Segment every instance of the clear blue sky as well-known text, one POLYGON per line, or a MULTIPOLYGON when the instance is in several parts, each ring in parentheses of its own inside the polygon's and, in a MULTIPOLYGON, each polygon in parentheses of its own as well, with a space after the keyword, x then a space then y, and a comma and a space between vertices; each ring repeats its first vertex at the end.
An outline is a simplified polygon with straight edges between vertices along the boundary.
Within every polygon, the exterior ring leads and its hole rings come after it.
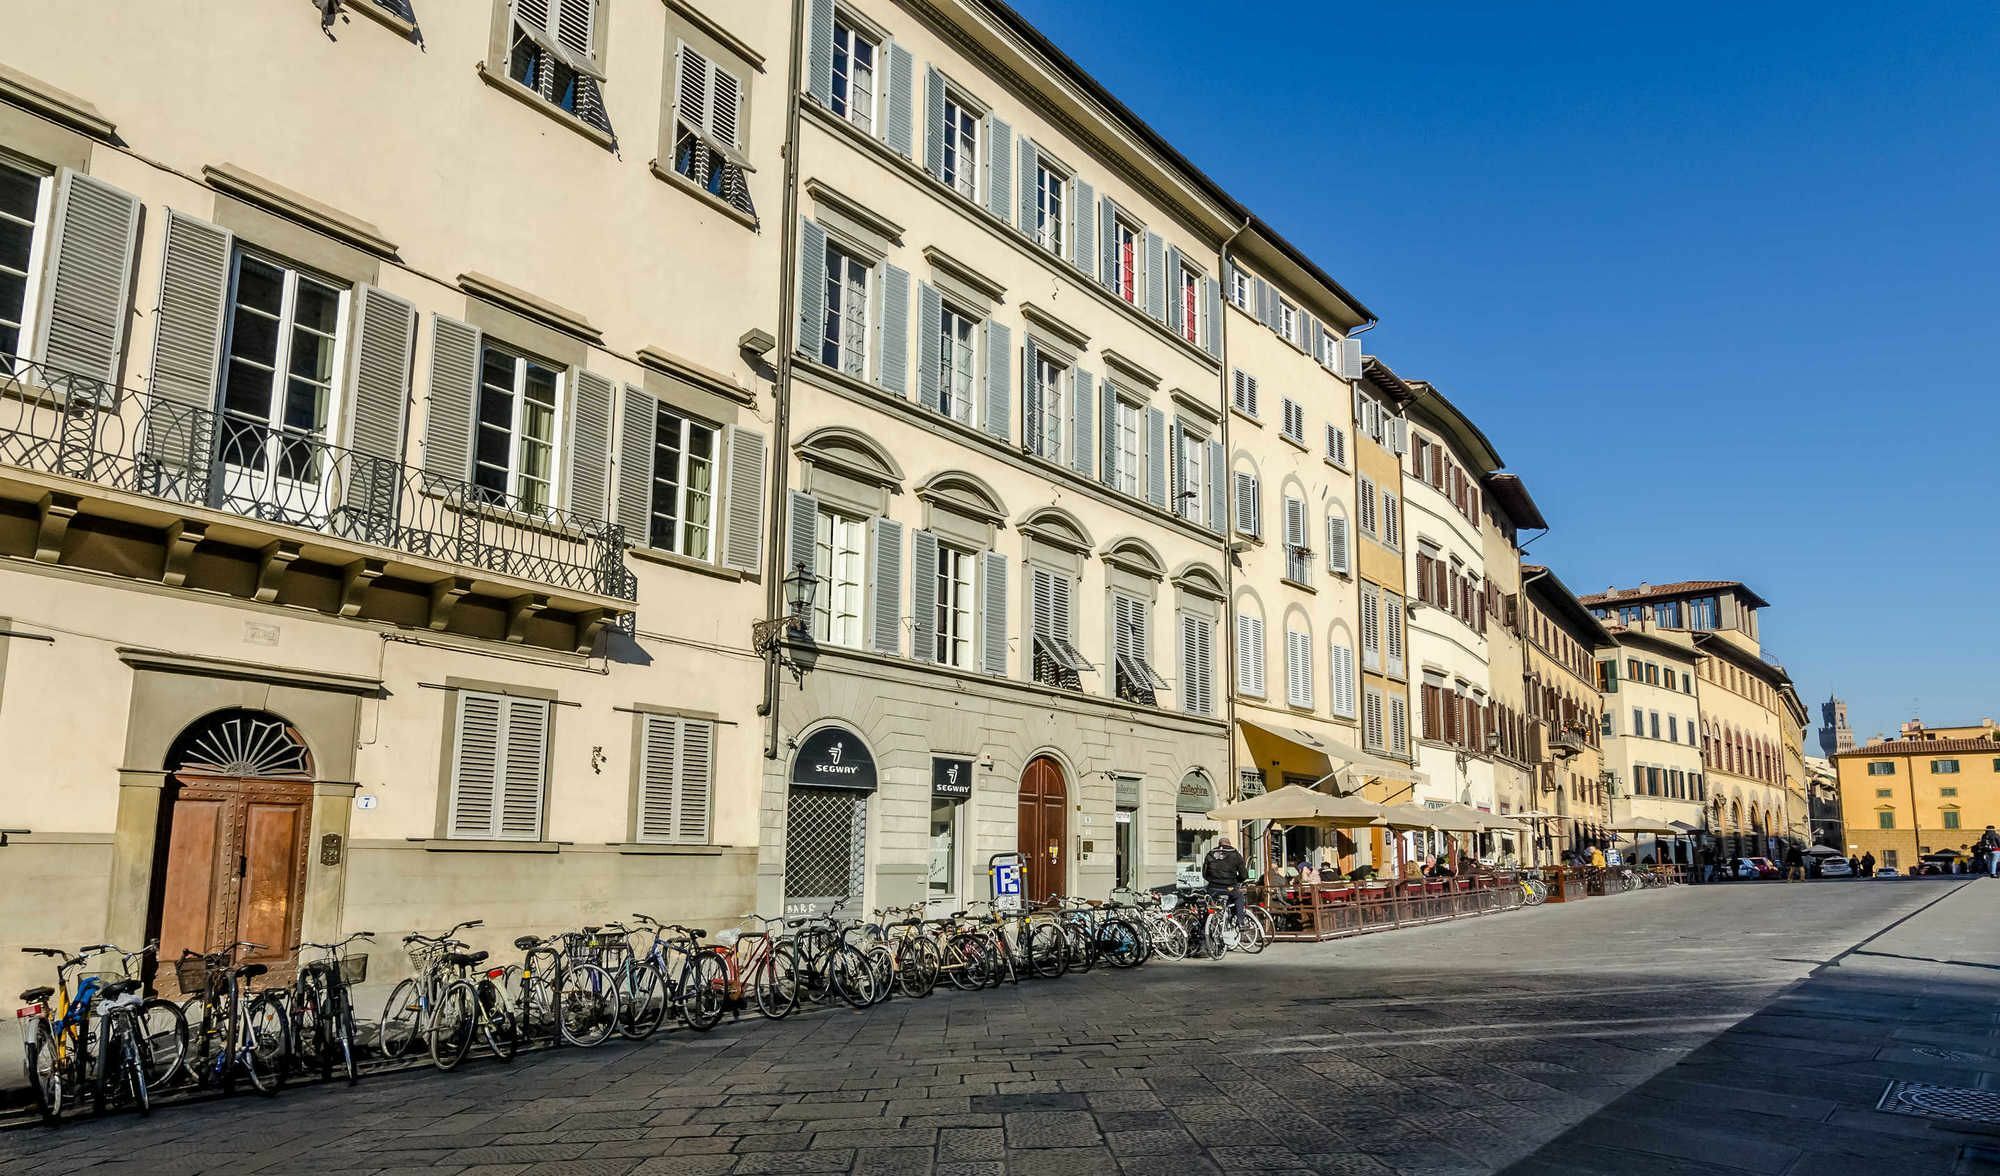
POLYGON ((2000 716, 2000 573, 1995 395, 2000 347, 2000 16, 1990 5, 1922 3, 1891 8, 1791 3, 1709 5, 1212 3, 1195 0, 1014 0, 1018 9, 1220 183, 1315 258, 1383 319, 1366 343, 1406 376, 1432 380, 1479 422, 1537 499, 1554 530, 1530 549, 1580 594, 1644 580, 1742 579, 1767 598, 1763 638, 1812 706, 1838 689, 1861 739, 1920 710, 1932 724, 2000 716))

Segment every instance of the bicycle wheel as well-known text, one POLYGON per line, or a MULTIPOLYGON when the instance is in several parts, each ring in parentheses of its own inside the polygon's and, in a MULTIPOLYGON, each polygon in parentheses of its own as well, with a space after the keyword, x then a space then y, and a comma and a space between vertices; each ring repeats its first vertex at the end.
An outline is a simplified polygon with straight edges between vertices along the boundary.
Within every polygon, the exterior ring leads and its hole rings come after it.
POLYGON ((1149 939, 1154 950, 1166 959, 1177 961, 1185 959, 1190 946, 1186 928, 1180 921, 1169 918, 1160 918, 1149 927, 1149 939))
POLYGON ((897 950, 896 973, 899 985, 905 996, 915 998, 927 997, 934 989, 939 975, 938 948, 930 939, 918 937, 903 939, 897 950))
POLYGON ((564 970, 556 986, 555 1007, 560 1035, 565 1042, 581 1047, 593 1047, 605 1041, 613 1031, 618 1017, 616 986, 608 972, 596 964, 582 964, 564 970))
POLYGON ((430 1020, 428 1039, 429 1053, 435 1067, 446 1072, 455 1068, 469 1051, 477 1026, 477 996, 469 982, 461 980, 448 985, 440 995, 430 1020))
POLYGON ((294 1062, 302 1074, 317 1072, 321 1079, 329 1078, 331 1073, 331 1051, 327 1049, 326 1030, 323 1013, 323 994, 314 979, 304 978, 298 987, 289 991, 288 1009, 294 1062))
POLYGON ((480 1009, 479 1026, 483 1037, 496 1058, 503 1062, 510 1062, 517 1052, 519 1041, 518 1027, 512 1012, 508 1007, 503 991, 492 978, 482 978, 475 987, 480 1009))
POLYGON ((650 962, 638 961, 630 964, 618 974, 618 1033, 634 1040, 644 1039, 656 1031, 664 1018, 667 1005, 665 980, 659 968, 650 962))
POLYGON ((878 1004, 890 997, 895 990, 897 979, 893 954, 885 944, 875 942, 865 952, 872 972, 873 988, 871 1004, 878 1004))
POLYGON ((135 1008, 126 1007, 114 1010, 113 1050, 107 1055, 115 1063, 113 1071, 119 1091, 120 1100, 127 1102, 143 1117, 150 1116, 151 1106, 138 1013, 135 1008))
POLYGON ((241 1055, 247 1073, 258 1092, 268 1097, 273 1096, 284 1086, 291 1061, 290 1022, 282 1003, 273 994, 265 993, 253 998, 245 1015, 245 1047, 241 1055))
POLYGON ((1098 928, 1095 947, 1097 951, 1114 968, 1123 969, 1135 966, 1142 962, 1146 954, 1144 937, 1135 925, 1123 919, 1108 919, 1098 928))
POLYGON ((1095 932, 1081 923, 1072 921, 1063 924, 1067 970, 1086 973, 1095 965, 1097 953, 1095 932))
POLYGON ((833 950, 826 964, 831 988, 840 999, 855 1009, 864 1009, 873 1003, 875 974, 867 958, 861 950, 851 945, 843 944, 833 950))
POLYGON ((991 969, 991 961, 984 938, 972 933, 960 933, 948 937, 940 951, 940 969, 943 976, 953 987, 962 991, 973 991, 986 986, 991 969))
POLYGON ((343 982, 334 987, 331 1016, 335 1049, 339 1056, 339 1062, 347 1084, 351 1086, 359 1082, 358 1045, 350 991, 343 982))
POLYGON ((64 1106, 65 1094, 61 1066, 46 1022, 37 1019, 31 1022, 24 1039, 24 1064, 37 1107, 45 1124, 55 1124, 59 1120, 64 1106))
POLYGON ((1067 940, 1061 928, 1052 923, 1031 924, 1027 930, 1025 944, 1029 967, 1033 974, 1046 979, 1060 978, 1067 969, 1067 940))
POLYGON ((750 981, 759 1012, 768 1019, 781 1019, 797 1009, 799 997, 796 970, 796 957, 789 944, 781 944, 762 955, 753 967, 750 981))
POLYGON ((560 1020, 557 1014, 557 1001, 555 987, 544 975, 525 975, 518 987, 508 989, 516 994, 516 1018, 518 1034, 528 1043, 557 1041, 560 1033, 560 1020))
POLYGON ((1242 918, 1230 920, 1234 924, 1235 936, 1234 948, 1248 954, 1260 954, 1271 940, 1263 924, 1252 912, 1260 909, 1252 907, 1247 909, 1242 918))
POLYGON ((378 1047, 384 1056, 393 1059, 403 1057, 418 1036, 423 1012, 417 982, 414 978, 406 978, 395 985, 386 1001, 378 1027, 378 1047))
POLYGON ((728 967, 720 955, 712 951, 701 951, 691 957, 683 978, 685 986, 681 996, 680 1007, 682 1018, 691 1029, 706 1032, 719 1024, 727 1010, 729 995, 728 967))
POLYGON ((165 999, 154 998, 143 1001, 138 1012, 140 1045, 149 1091, 162 1089, 172 1083, 178 1075, 186 1058, 189 1038, 186 1018, 179 1005, 165 999))
POLYGON ((1197 930, 1191 934, 1191 954, 1212 960, 1222 959, 1228 947, 1225 937, 1224 919, 1221 912, 1211 911, 1201 919, 1197 930))
POLYGON ((119 1084, 119 1048, 121 1044, 117 1022, 116 1010, 112 1009, 86 1019, 82 1036, 88 1035, 94 1027, 96 1042, 94 1068, 86 1073, 90 1089, 93 1114, 102 1117, 105 1113, 119 1084))

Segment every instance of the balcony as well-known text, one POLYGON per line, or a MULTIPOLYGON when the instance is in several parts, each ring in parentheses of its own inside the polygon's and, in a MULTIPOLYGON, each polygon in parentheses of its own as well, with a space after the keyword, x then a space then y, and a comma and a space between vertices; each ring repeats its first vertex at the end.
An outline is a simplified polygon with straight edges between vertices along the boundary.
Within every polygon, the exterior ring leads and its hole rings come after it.
POLYGON ((16 359, 0 358, 0 554, 402 626, 579 651, 590 649, 604 626, 628 619, 637 593, 619 527, 328 443, 318 435, 182 404, 16 359))

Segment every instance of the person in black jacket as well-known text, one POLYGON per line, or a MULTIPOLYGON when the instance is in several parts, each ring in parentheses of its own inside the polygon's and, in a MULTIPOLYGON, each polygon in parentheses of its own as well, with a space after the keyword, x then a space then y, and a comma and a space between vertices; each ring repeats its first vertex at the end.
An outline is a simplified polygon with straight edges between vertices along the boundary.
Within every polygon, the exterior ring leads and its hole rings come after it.
POLYGON ((1244 914, 1244 884, 1247 880, 1247 867, 1243 857, 1225 836, 1203 858, 1202 872, 1211 894, 1226 894, 1232 918, 1241 918, 1244 914))

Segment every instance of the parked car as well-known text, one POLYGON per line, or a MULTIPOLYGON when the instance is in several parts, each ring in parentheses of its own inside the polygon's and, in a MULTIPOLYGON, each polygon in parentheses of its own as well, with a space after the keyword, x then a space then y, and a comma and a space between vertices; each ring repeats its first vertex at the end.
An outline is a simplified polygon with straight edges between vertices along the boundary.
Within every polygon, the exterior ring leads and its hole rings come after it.
POLYGON ((1902 877, 1897 867, 1891 866, 1884 866, 1877 869, 1874 876, 1877 878, 1888 878, 1892 879, 1902 877))
POLYGON ((1923 855, 1919 863, 1917 872, 1927 875, 1947 875, 1953 873, 1960 855, 1954 852, 1941 852, 1923 855))
POLYGON ((1827 856, 1819 859, 1819 873, 1822 878, 1851 878, 1854 873, 1847 859, 1836 856, 1827 856))
POLYGON ((1770 858, 1760 856, 1744 859, 1744 863, 1755 870, 1755 875, 1745 875, 1764 879, 1773 879, 1780 878, 1783 872, 1770 858))

